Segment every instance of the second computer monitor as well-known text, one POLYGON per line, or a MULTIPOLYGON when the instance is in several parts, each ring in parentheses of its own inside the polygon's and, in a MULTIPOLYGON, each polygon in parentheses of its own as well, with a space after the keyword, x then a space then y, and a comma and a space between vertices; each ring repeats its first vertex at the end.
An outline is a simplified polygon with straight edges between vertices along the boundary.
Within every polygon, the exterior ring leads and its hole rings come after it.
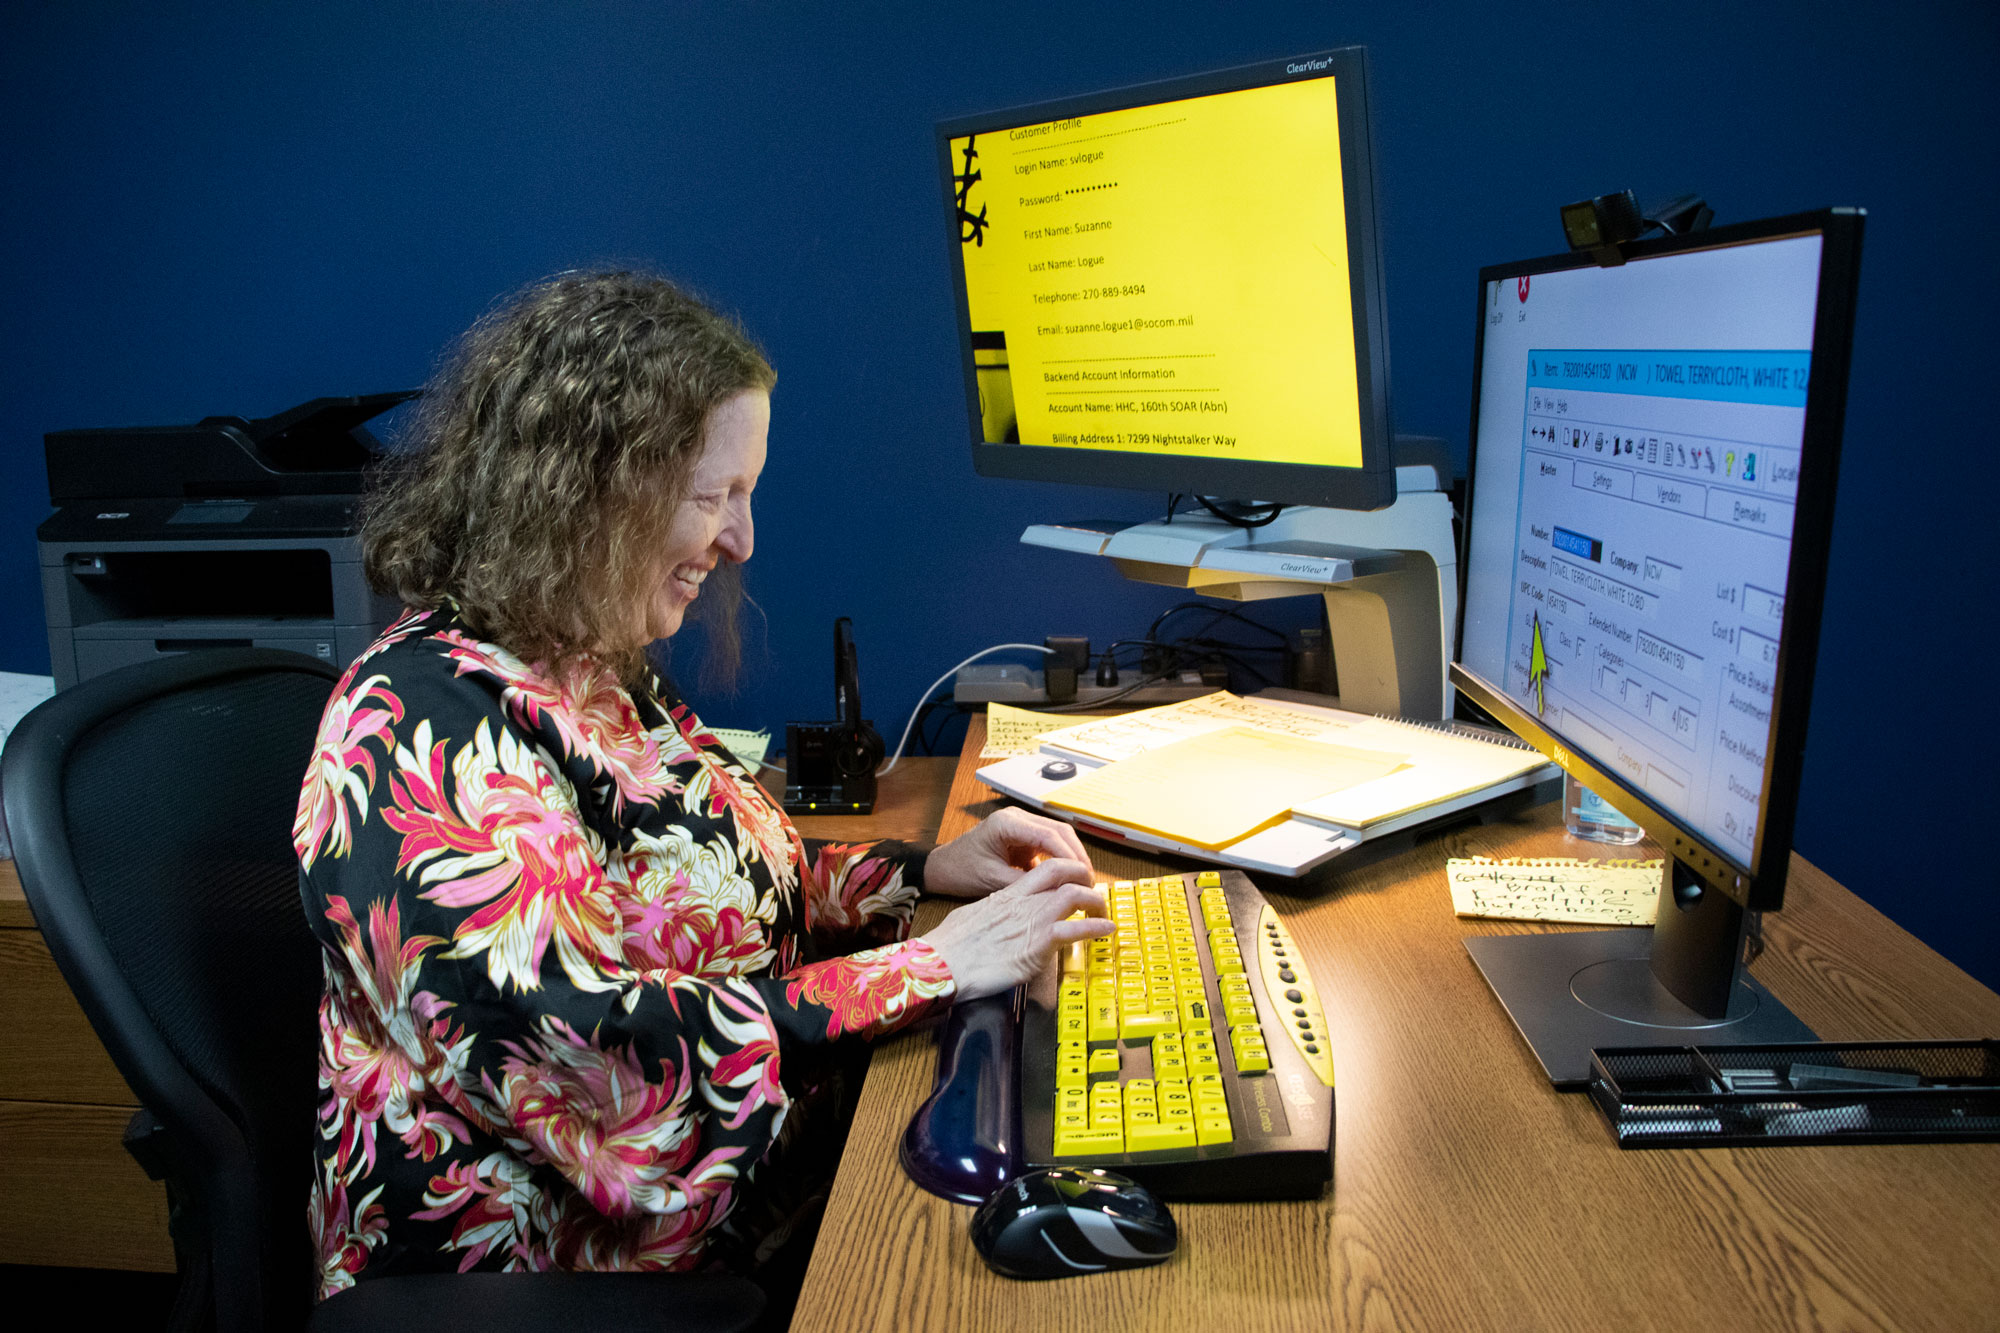
POLYGON ((981 474, 1367 510, 1393 501, 1385 330, 1363 53, 1354 47, 946 122, 938 127, 971 446, 981 474))
POLYGON ((1461 690, 1643 826, 1672 857, 1653 930, 1467 938, 1466 946, 1554 1082, 1569 1087, 1588 1078, 1592 1049, 1668 1042, 1777 1043, 1810 1039, 1812 1033, 1744 971, 1757 942, 1757 913, 1781 905, 1788 866, 1833 512, 1862 220, 1857 210, 1830 210, 1633 246, 1622 264, 1601 267, 1577 255, 1485 270, 1481 276, 1463 628, 1453 678, 1461 690))
POLYGON ((1510 720, 1537 733, 1718 887, 1750 909, 1777 906, 1784 880, 1836 479, 1860 215, 1840 209, 1654 244, 1619 267, 1573 260, 1490 271, 1483 275, 1471 511, 1460 672, 1510 720))

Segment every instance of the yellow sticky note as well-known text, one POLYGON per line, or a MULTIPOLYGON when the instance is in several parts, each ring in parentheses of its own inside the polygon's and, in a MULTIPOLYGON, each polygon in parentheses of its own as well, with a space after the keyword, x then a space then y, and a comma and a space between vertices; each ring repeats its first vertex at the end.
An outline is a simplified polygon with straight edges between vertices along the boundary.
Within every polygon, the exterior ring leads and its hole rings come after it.
POLYGON ((711 732, 738 761, 753 774, 757 772, 768 752, 772 737, 769 730, 753 731, 741 729, 712 728, 711 732))
POLYGON ((1587 861, 1571 858, 1454 858, 1446 861, 1455 914, 1462 916, 1637 926, 1652 925, 1663 880, 1662 860, 1587 861))
POLYGON ((984 759, 1004 758, 1037 753, 1042 735, 1088 720, 1100 719, 1111 715, 1100 713, 1072 714, 1050 714, 1021 709, 998 703, 992 703, 988 705, 985 740, 980 757, 984 759))

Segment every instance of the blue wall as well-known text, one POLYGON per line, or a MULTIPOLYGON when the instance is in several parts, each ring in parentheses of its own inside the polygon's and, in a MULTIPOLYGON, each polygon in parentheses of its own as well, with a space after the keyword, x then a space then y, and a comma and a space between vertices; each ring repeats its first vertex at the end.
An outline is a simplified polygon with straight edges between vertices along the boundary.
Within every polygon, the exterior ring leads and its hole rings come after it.
POLYGON ((48 429, 267 414, 316 395, 408 387, 496 294, 558 269, 622 259, 660 265, 739 311, 781 372, 751 588, 765 612, 741 695, 705 707, 716 724, 774 725, 828 714, 828 622, 856 617, 871 713, 892 730, 929 680, 979 646, 1054 632, 1136 634, 1172 597, 1015 541, 1023 522, 1070 514, 1151 515, 1158 498, 978 480, 965 456, 929 125, 940 117, 1358 41, 1372 49, 1398 427, 1465 441, 1476 267, 1557 248, 1556 204, 1614 188, 1704 192, 1725 221, 1848 202, 1871 209, 1825 642, 1797 841, 1804 853, 1989 984, 2000 985, 2000 922, 1983 821, 1995 805, 1992 725, 1974 676, 1993 557, 1990 411, 1995 309, 1996 20, 1990 3, 1642 6, 1437 4, 542 4, 405 1, 321 6, 101 4, 14 6, 0 23, 6 354, 0 361, 0 670, 47 670, 32 530, 46 512, 40 437, 48 429))

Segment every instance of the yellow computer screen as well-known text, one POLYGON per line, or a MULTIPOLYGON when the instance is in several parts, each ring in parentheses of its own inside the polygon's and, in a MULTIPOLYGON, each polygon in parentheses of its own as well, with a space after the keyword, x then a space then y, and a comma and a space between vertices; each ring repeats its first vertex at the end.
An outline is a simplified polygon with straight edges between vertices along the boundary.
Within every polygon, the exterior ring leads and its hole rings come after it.
POLYGON ((1013 127, 950 139, 962 263, 984 441, 991 443, 1355 468, 1362 465, 1362 438, 1335 76, 1326 76, 1013 127))

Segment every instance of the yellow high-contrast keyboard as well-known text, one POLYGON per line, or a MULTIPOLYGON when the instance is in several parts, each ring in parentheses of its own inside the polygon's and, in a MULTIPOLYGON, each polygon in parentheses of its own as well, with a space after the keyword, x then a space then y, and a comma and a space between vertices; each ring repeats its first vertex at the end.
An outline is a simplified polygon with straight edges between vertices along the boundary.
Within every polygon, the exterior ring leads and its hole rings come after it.
POLYGON ((1112 937, 1068 947, 1054 970, 1025 995, 1018 1022, 1021 1150, 1026 1166, 1099 1165, 1135 1178, 1166 1199, 1314 1197, 1331 1177, 1334 1128, 1333 1068, 1325 1016, 1309 971, 1275 912, 1242 873, 1210 871, 1102 884, 1117 931, 1112 937))

